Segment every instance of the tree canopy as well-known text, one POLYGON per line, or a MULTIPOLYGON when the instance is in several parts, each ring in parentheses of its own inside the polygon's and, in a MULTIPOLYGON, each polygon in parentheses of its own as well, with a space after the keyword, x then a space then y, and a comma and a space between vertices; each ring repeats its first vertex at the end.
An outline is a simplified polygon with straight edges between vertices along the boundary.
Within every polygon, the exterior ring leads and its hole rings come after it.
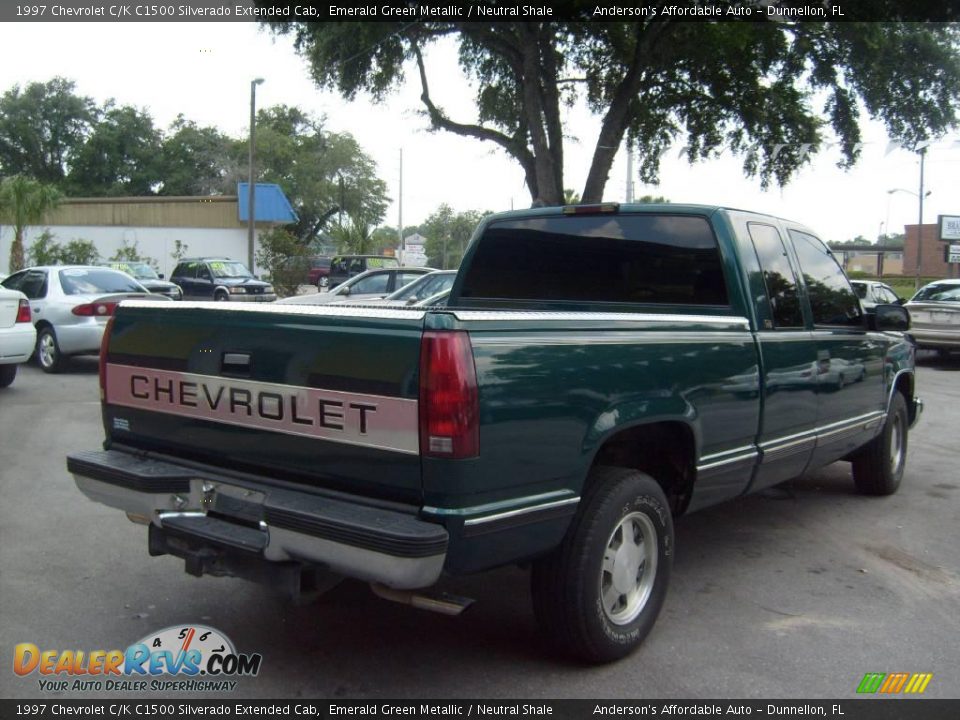
MULTIPOLYGON (((235 193, 237 182, 248 180, 248 137, 231 138, 212 127, 202 127, 180 114, 166 132, 156 126, 148 111, 110 101, 101 106, 76 93, 74 83, 61 77, 48 82, 17 86, 0 96, 0 177, 17 175, 38 179, 64 195, 76 197, 169 195, 185 196, 235 193)), ((321 122, 296 107, 281 105, 261 109, 257 115, 256 173, 258 181, 278 183, 289 198, 300 220, 291 230, 301 243, 315 239, 332 215, 347 215, 374 226, 382 220, 389 201, 385 182, 378 177, 376 165, 349 133, 326 132, 321 122)))
MULTIPOLYGON (((681 22, 667 15, 634 22, 331 22, 265 22, 278 34, 292 34, 296 50, 308 59, 314 82, 351 100, 363 91, 379 101, 411 75, 421 90, 421 102, 430 127, 495 144, 521 165, 533 202, 560 205, 564 197, 564 107, 583 101, 600 121, 598 136, 581 140, 592 144, 592 163, 581 188, 582 203, 600 202, 617 149, 625 142, 640 156, 639 176, 645 183, 656 183, 662 154, 674 143, 682 143, 690 161, 707 158, 726 148, 741 155, 745 174, 758 177, 762 185, 785 182, 828 144, 837 143, 847 166, 858 159, 862 113, 883 121, 891 138, 910 148, 939 136, 955 124, 960 93, 959 28, 953 24, 874 22, 879 17, 899 17, 909 8, 906 0, 880 0, 845 10, 845 22, 681 22), (424 49, 446 36, 458 42, 460 66, 475 90, 475 116, 452 117, 429 83, 448 68, 428 68, 424 49)), ((567 3, 588 13, 586 3, 567 3)))

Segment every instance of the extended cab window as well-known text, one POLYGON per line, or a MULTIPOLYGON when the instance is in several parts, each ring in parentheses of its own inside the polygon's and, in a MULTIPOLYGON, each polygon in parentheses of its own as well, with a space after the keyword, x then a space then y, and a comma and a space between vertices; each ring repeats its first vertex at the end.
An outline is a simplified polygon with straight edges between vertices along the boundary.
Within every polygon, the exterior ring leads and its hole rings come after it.
POLYGON ((748 228, 762 270, 774 325, 777 328, 803 327, 804 323, 798 293, 796 277, 790 265, 784 244, 779 232, 775 227, 762 223, 750 222, 748 228))
POLYGON ((486 228, 471 259, 460 293, 461 297, 475 299, 626 303, 635 304, 728 305, 728 299, 717 242, 709 224, 704 217, 657 214, 620 215, 600 214, 596 215, 542 217, 495 222, 486 228))
POLYGON ((789 230, 797 255, 806 286, 815 325, 862 326, 862 316, 860 303, 848 280, 834 258, 820 240, 813 236, 799 231, 789 230))

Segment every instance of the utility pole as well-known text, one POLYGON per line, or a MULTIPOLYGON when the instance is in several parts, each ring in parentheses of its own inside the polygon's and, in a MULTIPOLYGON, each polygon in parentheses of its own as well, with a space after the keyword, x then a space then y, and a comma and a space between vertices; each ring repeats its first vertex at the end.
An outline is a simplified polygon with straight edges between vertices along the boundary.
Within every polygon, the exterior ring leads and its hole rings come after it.
POLYGON ((403 234, 403 218, 402 209, 403 187, 403 154, 401 148, 399 152, 399 182, 398 205, 398 234, 399 262, 402 267, 404 262, 405 242, 403 234))
POLYGON ((915 289, 919 290, 921 282, 920 280, 921 272, 922 246, 923 210, 924 198, 924 164, 926 147, 922 147, 919 151, 920 155, 920 175, 919 198, 919 215, 917 245, 916 260, 915 289))
POLYGON ((255 259, 254 255, 255 237, 255 121, 256 87, 264 82, 264 78, 257 78, 251 81, 250 102, 249 158, 248 199, 248 268, 251 273, 255 273, 255 259))
POLYGON ((633 166, 633 153, 628 143, 627 148, 627 170, 626 193, 626 203, 630 204, 634 202, 633 166))

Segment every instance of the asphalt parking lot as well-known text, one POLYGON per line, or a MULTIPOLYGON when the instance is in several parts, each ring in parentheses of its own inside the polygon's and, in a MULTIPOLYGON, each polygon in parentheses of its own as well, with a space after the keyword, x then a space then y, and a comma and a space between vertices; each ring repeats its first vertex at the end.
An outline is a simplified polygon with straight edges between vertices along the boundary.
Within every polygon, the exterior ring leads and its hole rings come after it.
POLYGON ((917 387, 927 406, 922 421, 911 435, 907 470, 901 492, 889 498, 867 499, 853 494, 849 464, 841 463, 767 492, 682 518, 677 525, 677 551, 671 589, 658 624, 638 653, 610 667, 586 668, 555 660, 538 640, 523 569, 510 568, 480 576, 444 580, 445 590, 477 599, 474 607, 457 619, 403 607, 378 599, 363 584, 346 582, 313 605, 294 606, 277 599, 263 587, 232 579, 187 576, 179 559, 148 557, 145 528, 82 496, 65 470, 66 453, 99 447, 101 439, 95 358, 76 359, 62 375, 50 376, 29 365, 0 399, 0 697, 123 697, 130 693, 41 692, 36 674, 21 678, 10 670, 15 644, 29 641, 44 649, 122 649, 149 633, 177 624, 202 623, 224 630, 240 651, 263 653, 259 676, 242 679, 230 697, 292 698, 671 698, 854 698, 857 685, 866 672, 933 672, 926 697, 960 698, 960 474, 956 430, 960 425, 960 359, 922 358, 917 387))

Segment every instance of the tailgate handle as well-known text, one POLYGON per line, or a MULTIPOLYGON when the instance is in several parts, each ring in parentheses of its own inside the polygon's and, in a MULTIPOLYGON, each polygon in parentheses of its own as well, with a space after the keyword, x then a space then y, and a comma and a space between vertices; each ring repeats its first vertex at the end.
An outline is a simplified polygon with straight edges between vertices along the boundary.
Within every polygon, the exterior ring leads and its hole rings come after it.
POLYGON ((249 377, 251 368, 251 358, 249 353, 227 352, 223 354, 222 360, 221 371, 225 374, 249 377))

